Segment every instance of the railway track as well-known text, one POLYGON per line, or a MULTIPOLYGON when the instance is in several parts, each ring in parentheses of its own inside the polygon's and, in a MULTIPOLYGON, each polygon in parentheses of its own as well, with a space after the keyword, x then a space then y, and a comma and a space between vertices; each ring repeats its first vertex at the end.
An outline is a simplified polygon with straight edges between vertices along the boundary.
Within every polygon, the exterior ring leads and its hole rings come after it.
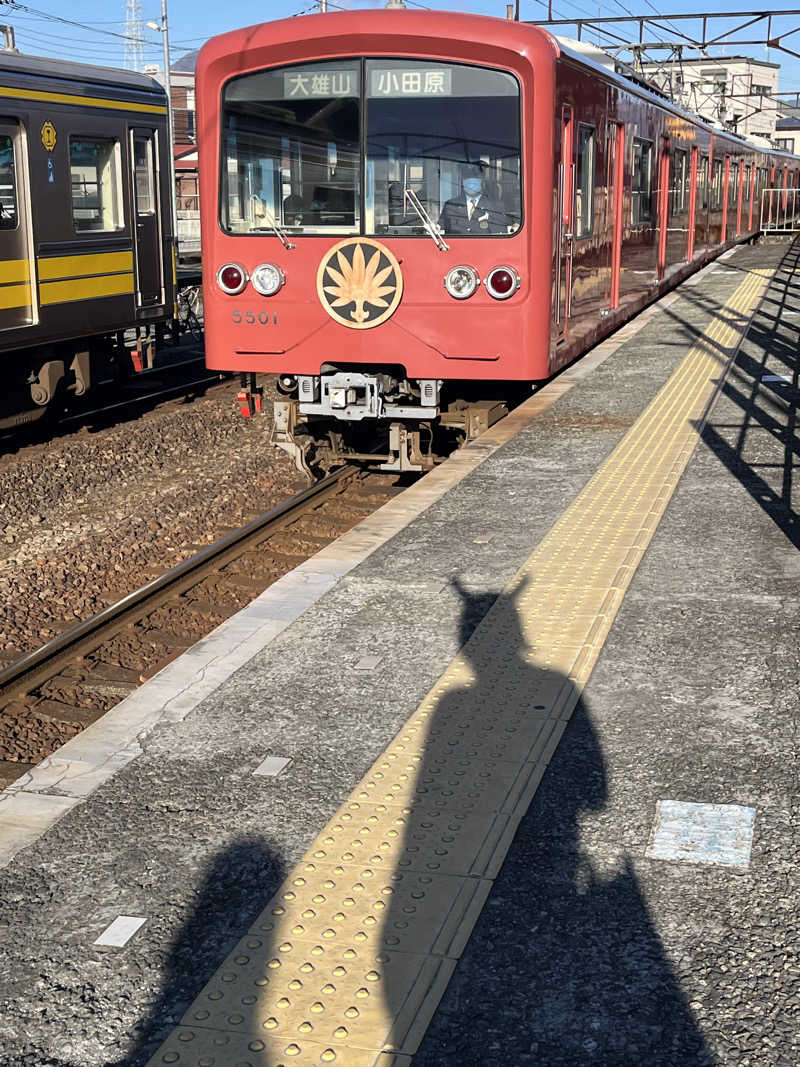
POLYGON ((0 788, 10 783, 98 718, 159 670, 283 575, 403 490, 396 476, 346 466, 221 538, 123 598, 0 670, 0 788))

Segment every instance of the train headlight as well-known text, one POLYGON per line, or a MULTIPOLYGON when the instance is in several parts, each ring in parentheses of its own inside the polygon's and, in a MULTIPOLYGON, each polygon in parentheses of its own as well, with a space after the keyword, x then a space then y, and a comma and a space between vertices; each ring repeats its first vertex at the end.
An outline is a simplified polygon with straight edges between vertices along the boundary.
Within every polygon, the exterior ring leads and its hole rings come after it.
POLYGON ((278 292, 285 282, 285 273, 277 266, 267 262, 256 267, 251 275, 251 282, 256 291, 265 296, 271 296, 278 292))
POLYGON ((444 278, 444 284, 447 291, 453 298, 461 300, 468 298, 475 292, 480 282, 479 276, 476 270, 469 266, 461 265, 452 268, 444 278))
POLYGON ((490 295, 495 299, 504 300, 513 295, 520 288, 520 278, 517 272, 512 267, 500 266, 494 268, 490 271, 485 284, 490 295))
POLYGON ((247 283, 248 277, 246 270, 240 264, 230 263, 223 266, 218 270, 216 278, 219 286, 222 291, 229 295, 237 295, 243 291, 247 283))

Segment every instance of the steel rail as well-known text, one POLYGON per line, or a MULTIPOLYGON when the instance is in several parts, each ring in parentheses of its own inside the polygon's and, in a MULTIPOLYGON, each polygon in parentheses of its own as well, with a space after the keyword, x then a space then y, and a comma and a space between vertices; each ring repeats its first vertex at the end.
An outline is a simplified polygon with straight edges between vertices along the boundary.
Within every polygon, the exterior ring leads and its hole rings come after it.
POLYGON ((0 706, 40 685, 65 667, 93 651, 121 630, 145 616, 166 597, 179 595, 199 582, 203 570, 213 563, 219 568, 243 552, 251 542, 259 543, 272 525, 278 526, 304 509, 309 503, 330 494, 342 480, 359 472, 357 467, 346 465, 294 496, 289 498, 116 602, 24 656, 0 671, 0 706))

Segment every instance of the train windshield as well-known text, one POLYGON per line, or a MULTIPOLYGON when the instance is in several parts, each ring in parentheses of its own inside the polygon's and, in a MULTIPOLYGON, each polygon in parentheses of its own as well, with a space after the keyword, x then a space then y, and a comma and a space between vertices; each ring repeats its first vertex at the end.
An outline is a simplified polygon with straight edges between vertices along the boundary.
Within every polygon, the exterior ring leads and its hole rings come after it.
POLYGON ((521 223, 520 140, 520 103, 518 83, 510 74, 467 65, 404 60, 335 60, 272 69, 234 79, 223 90, 221 223, 228 233, 272 233, 275 223, 294 234, 372 234, 425 235, 427 218, 444 233, 487 236, 514 233, 521 223))
POLYGON ((414 198, 444 234, 509 234, 520 226, 520 124, 518 83, 511 75, 489 69, 454 64, 391 60, 369 60, 366 65, 366 177, 365 218, 368 232, 379 234, 412 234, 424 232, 419 214, 412 206, 414 198))

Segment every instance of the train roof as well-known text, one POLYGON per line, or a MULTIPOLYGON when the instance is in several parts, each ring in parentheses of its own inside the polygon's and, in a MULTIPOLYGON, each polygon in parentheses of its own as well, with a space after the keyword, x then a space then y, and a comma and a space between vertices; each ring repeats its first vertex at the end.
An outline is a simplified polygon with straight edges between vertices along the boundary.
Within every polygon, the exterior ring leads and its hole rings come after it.
POLYGON ((35 56, 7 51, 0 51, 0 73, 11 73, 18 76, 56 79, 60 81, 73 82, 81 85, 94 84, 163 97, 166 95, 164 88, 157 80, 145 74, 116 68, 103 67, 46 57, 35 56))
POLYGON ((454 41, 471 42, 482 41, 524 54, 529 35, 534 34, 548 43, 554 58, 562 57, 578 66, 589 69, 599 77, 721 138, 762 153, 796 159, 792 154, 751 142, 734 133, 714 127, 697 115, 682 109, 664 97, 622 74, 617 73, 566 46, 547 30, 534 24, 469 13, 436 11, 372 9, 308 15, 237 29, 210 39, 199 52, 199 64, 201 68, 224 52, 246 53, 251 45, 268 44, 279 40, 306 39, 317 36, 335 38, 339 29, 347 26, 350 33, 377 37, 388 32, 436 40, 446 37, 454 41), (269 35, 258 40, 267 26, 269 35), (317 23, 312 31, 309 23, 317 23))

